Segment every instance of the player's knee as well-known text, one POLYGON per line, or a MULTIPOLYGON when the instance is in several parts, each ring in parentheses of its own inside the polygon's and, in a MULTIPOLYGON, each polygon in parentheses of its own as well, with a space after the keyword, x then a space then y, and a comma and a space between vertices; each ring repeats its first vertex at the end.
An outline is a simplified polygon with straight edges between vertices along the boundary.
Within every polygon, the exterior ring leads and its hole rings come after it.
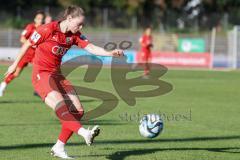
POLYGON ((78 112, 82 111, 83 112, 84 111, 83 107, 81 103, 75 103, 71 101, 72 102, 68 103, 68 107, 69 105, 72 111, 73 110, 78 112))
POLYGON ((48 95, 47 95, 45 99, 45 103, 53 109, 55 110, 57 106, 58 107, 61 106, 66 105, 66 104, 62 96, 62 95, 55 91, 50 92, 48 95))
POLYGON ((67 103, 63 100, 56 102, 54 106, 55 106, 55 109, 59 108, 63 106, 67 106, 67 103))
POLYGON ((76 105, 75 106, 76 110, 79 111, 84 111, 83 106, 82 104, 78 104, 76 105))

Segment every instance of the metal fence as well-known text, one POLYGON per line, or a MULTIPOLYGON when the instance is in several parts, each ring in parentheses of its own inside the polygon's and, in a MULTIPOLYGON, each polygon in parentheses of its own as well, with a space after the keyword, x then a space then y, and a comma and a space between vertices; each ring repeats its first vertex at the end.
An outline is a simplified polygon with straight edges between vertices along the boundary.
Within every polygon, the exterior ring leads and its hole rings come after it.
POLYGON ((21 30, 7 29, 1 29, 0 32, 0 46, 5 47, 20 47, 20 44, 19 40, 20 38, 21 30))
MULTIPOLYGON (((153 50, 157 51, 170 52, 176 52, 178 47, 178 39, 183 38, 202 38, 205 42, 206 52, 212 53, 214 57, 215 66, 226 67, 231 67, 233 62, 233 56, 231 56, 233 53, 233 46, 232 42, 233 42, 234 35, 227 32, 216 32, 214 38, 212 32, 208 32, 203 34, 181 34, 153 32, 153 42, 154 46, 153 50)), ((140 31, 136 32, 130 31, 115 31, 106 30, 102 31, 92 31, 85 34, 88 39, 93 43, 99 46, 104 47, 107 43, 112 42, 118 46, 123 41, 128 41, 132 43, 130 50, 139 50, 139 43, 138 41, 141 35, 140 31)), ((21 30, 11 29, 2 29, 0 32, 0 47, 20 47, 19 37, 20 39, 21 30)), ((7 54, 5 53, 0 53, 1 54, 7 54)))
MULTIPOLYGON (((114 43, 118 44, 122 41, 129 41, 132 43, 132 47, 129 49, 137 50, 139 49, 139 45, 138 40, 140 37, 142 33, 139 31, 134 31, 136 32, 124 30, 126 31, 110 31, 106 30, 104 31, 93 31, 85 33, 87 38, 92 42, 95 44, 103 47, 106 44, 110 42, 114 42, 114 43)), ((163 51, 175 51, 177 50, 178 40, 180 38, 201 38, 205 40, 206 44, 206 51, 210 53, 211 43, 211 32, 196 35, 194 34, 183 34, 167 33, 153 32, 154 50, 163 51)), ((19 40, 21 32, 21 30, 13 29, 0 29, 0 46, 3 47, 20 47, 21 44, 20 44, 19 40)), ((223 54, 227 53, 228 49, 228 40, 227 33, 222 32, 218 34, 217 33, 215 42, 216 44, 215 49, 215 53, 218 54, 223 54)))

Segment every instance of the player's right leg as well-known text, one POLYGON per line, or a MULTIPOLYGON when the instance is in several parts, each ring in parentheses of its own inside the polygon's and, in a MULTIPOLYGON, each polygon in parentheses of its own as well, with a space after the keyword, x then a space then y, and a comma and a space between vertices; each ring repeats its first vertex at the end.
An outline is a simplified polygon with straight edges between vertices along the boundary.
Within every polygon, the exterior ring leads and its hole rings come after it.
MULTIPOLYGON (((62 124, 62 128, 58 139, 56 143, 52 148, 51 151, 51 155, 54 155, 52 156, 57 157, 65 159, 71 159, 71 156, 70 158, 65 150, 65 145, 70 137, 72 136, 73 132, 71 129, 67 128, 64 122, 64 121, 68 119, 70 122, 71 118, 73 121, 74 119, 66 116, 68 115, 70 116, 68 109, 64 101, 62 94, 56 91, 52 91, 46 96, 45 101, 45 103, 51 108, 54 110, 57 116, 62 124), (67 117, 64 117, 65 116, 67 117)), ((75 124, 78 128, 82 125, 79 124, 75 124)))

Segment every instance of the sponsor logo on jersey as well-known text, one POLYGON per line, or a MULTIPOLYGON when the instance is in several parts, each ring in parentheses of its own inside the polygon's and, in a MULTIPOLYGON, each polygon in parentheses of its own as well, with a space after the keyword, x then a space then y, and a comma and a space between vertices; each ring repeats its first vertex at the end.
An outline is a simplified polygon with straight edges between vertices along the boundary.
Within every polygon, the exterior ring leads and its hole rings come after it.
POLYGON ((60 46, 53 46, 52 49, 52 53, 56 55, 63 55, 67 52, 68 48, 67 48, 60 46))

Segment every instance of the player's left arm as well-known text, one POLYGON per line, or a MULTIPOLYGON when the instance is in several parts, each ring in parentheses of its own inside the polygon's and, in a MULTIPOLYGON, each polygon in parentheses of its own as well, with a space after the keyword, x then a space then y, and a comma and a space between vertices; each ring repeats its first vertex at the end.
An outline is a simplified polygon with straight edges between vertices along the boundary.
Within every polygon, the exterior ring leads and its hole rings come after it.
POLYGON ((101 47, 95 45, 89 42, 85 36, 83 35, 79 35, 75 37, 75 44, 89 52, 89 53, 100 56, 112 56, 119 57, 124 56, 123 50, 116 49, 111 51, 108 51, 101 47))
POLYGON ((109 56, 120 57, 124 56, 124 54, 123 50, 117 49, 110 51, 108 51, 101 47, 95 45, 91 43, 89 43, 84 49, 89 52, 95 55, 102 56, 109 56))

